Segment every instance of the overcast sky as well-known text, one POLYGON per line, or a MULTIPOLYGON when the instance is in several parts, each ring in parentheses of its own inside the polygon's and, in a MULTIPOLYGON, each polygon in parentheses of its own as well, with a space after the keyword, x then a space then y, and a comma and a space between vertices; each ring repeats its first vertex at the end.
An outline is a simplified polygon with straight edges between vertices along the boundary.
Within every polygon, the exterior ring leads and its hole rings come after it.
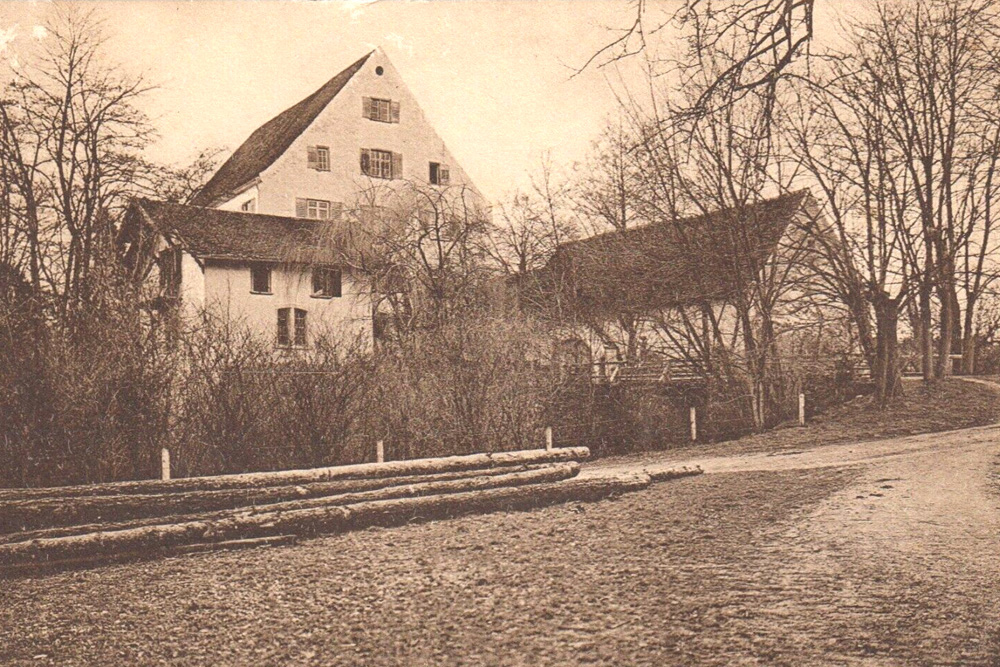
MULTIPOLYGON (((324 82, 375 46, 381 45, 400 72, 443 139, 484 193, 495 199, 525 181, 525 173, 535 170, 544 151, 550 150, 560 163, 582 158, 617 102, 606 78, 617 74, 593 69, 571 79, 571 73, 612 35, 605 28, 628 25, 631 5, 625 0, 526 1, 336 2, 118 2, 91 3, 107 20, 110 56, 161 86, 145 103, 162 137, 151 149, 151 157, 168 162, 187 162, 202 148, 221 145, 233 151, 256 127, 317 89, 324 82)), ((36 27, 44 22, 48 3, 0 0, 0 46, 8 60, 41 32, 36 27)))

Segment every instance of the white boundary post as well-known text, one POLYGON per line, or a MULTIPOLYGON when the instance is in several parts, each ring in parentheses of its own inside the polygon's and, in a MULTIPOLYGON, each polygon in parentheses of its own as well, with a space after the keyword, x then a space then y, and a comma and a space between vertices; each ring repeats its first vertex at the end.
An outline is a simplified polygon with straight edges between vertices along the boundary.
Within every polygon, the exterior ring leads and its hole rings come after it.
POLYGON ((383 440, 378 440, 376 444, 376 457, 378 463, 384 463, 384 444, 383 440))
POLYGON ((545 429, 545 449, 550 452, 553 448, 553 432, 551 426, 547 426, 545 429))
POLYGON ((170 454, 168 449, 164 447, 161 450, 161 480, 171 480, 171 473, 170 454))
POLYGON ((805 411, 805 393, 799 393, 798 398, 798 408, 799 426, 805 426, 806 422, 805 411))
POLYGON ((697 441, 697 410, 695 406, 690 406, 690 425, 691 441, 697 441))

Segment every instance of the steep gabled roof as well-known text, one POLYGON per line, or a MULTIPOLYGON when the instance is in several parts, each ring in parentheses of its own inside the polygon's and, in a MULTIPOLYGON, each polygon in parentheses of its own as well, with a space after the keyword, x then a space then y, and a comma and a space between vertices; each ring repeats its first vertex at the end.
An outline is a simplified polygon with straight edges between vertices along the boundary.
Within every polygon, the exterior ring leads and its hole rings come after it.
POLYGON ((343 223, 230 211, 141 199, 133 201, 130 215, 140 214, 144 221, 170 242, 199 259, 247 261, 290 262, 313 264, 338 264, 343 262, 348 245, 347 226, 343 223))
POLYGON ((546 309, 557 307, 561 314, 601 317, 628 312, 638 313, 718 301, 731 296, 754 279, 755 268, 773 256, 791 221, 803 208, 810 196, 807 189, 739 208, 722 210, 689 218, 660 220, 621 231, 614 231, 561 245, 543 269, 519 277, 521 296, 530 304, 546 309))
POLYGON ((369 53, 336 75, 314 93, 269 121, 255 131, 250 136, 219 169, 202 189, 189 202, 198 206, 210 206, 232 196, 240 188, 254 179, 284 153, 292 143, 317 117, 361 68, 374 51, 369 53))

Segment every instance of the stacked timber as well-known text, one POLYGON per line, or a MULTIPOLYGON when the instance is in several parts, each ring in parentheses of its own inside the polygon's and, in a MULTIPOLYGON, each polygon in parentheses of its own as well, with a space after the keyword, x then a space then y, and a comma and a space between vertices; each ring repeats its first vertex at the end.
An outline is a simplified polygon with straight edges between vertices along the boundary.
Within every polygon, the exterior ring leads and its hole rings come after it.
POLYGON ((586 448, 559 448, 260 473, 38 489, 0 490, 0 572, 11 572, 51 564, 102 562, 190 550, 200 546, 265 543, 296 536, 336 533, 373 526, 390 526, 474 513, 522 510, 569 501, 593 501, 646 487, 651 481, 647 475, 623 475, 584 479, 576 478, 581 462, 590 455, 586 448))

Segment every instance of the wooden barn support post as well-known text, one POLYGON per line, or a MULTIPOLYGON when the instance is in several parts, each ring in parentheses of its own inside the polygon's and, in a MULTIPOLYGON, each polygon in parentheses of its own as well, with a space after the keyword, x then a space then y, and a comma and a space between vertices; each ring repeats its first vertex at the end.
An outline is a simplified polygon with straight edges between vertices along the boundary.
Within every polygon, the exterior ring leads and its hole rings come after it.
POLYGON ((696 442, 697 438, 697 408, 694 406, 690 406, 690 426, 691 440, 696 442))
POLYGON ((378 440, 376 444, 376 459, 378 463, 384 463, 385 458, 384 455, 384 444, 383 440, 378 440))
POLYGON ((798 395, 798 411, 799 425, 804 427, 806 422, 805 405, 805 394, 800 392, 798 395))
POLYGON ((547 426, 545 429, 545 447, 546 451, 551 451, 553 448, 553 431, 551 426, 547 426))
POLYGON ((170 480, 171 477, 170 451, 166 448, 161 448, 161 480, 170 480))

